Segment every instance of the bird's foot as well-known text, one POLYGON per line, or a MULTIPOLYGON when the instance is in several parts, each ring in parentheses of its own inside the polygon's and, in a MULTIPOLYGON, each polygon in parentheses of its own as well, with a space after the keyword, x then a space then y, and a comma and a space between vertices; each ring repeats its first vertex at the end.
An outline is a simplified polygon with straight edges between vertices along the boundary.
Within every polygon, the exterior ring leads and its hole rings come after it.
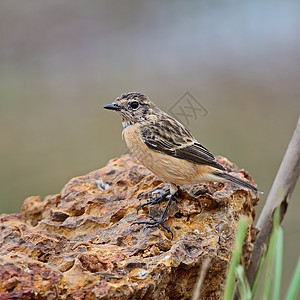
POLYGON ((170 194, 170 190, 169 190, 163 194, 159 197, 153 200, 148 202, 141 205, 137 208, 137 215, 139 211, 142 207, 144 207, 149 205, 153 205, 158 204, 164 201, 167 201, 168 199, 168 197, 166 197, 170 194))
MULTIPOLYGON (((152 220, 153 221, 137 221, 131 224, 143 224, 148 226, 146 227, 157 227, 160 225, 172 235, 172 240, 173 238, 173 234, 169 227, 165 225, 164 221, 167 215, 168 210, 173 200, 177 199, 176 198, 177 193, 175 193, 168 198, 168 202, 162 215, 160 219, 160 220, 155 219, 153 216, 149 215, 146 216, 152 220)), ((158 200, 159 201, 155 203, 157 203, 161 202, 167 199, 167 195, 170 193, 169 191, 163 195, 159 199, 153 200, 156 201, 158 200)), ((151 201, 145 204, 151 204, 150 202, 154 202, 152 201, 151 201)))
POLYGON ((170 228, 164 223, 164 219, 162 218, 159 220, 155 219, 154 217, 150 215, 146 215, 146 217, 147 217, 154 221, 137 221, 132 223, 132 225, 136 224, 141 225, 148 225, 146 226, 147 228, 158 227, 160 225, 168 232, 170 233, 172 237, 171 239, 173 239, 173 234, 170 228))

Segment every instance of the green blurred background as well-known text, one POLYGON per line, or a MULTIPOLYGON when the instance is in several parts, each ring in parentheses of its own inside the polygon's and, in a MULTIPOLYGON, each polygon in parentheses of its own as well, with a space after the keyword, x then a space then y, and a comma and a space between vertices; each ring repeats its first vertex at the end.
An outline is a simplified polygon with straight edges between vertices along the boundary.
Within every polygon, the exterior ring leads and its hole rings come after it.
MULTIPOLYGON (((296 124, 300 109, 300 1, 122 1, 110 0, 102 1, 54 0, 50 1, 32 0, 2 0, 0 4, 0 135, 1 195, 0 212, 19 212, 24 199, 31 195, 45 195, 58 193, 65 183, 71 178, 104 166, 109 160, 128 151, 121 137, 121 123, 116 115, 102 109, 103 105, 110 103, 123 92, 136 91, 145 93, 164 110, 168 112, 187 90, 208 112, 206 116, 198 114, 196 118, 190 118, 188 126, 199 141, 214 153, 225 156, 242 168, 247 169, 264 192, 257 211, 261 210, 296 124)), ((289 279, 300 251, 300 207, 299 196, 300 188, 298 183, 295 190, 284 222, 285 240, 284 276, 285 284, 289 279)))

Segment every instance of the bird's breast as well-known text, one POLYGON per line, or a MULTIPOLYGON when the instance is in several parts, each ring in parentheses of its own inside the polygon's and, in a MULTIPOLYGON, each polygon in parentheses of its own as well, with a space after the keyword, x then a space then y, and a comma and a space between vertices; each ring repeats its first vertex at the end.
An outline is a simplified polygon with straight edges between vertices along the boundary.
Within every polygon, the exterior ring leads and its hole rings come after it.
POLYGON ((152 155, 151 151, 143 141, 141 137, 139 125, 135 124, 124 128, 122 134, 129 149, 136 158, 144 165, 145 165, 148 169, 151 164, 151 155, 152 155))
POLYGON ((197 175, 198 170, 198 166, 188 161, 181 159, 176 158, 166 154, 150 149, 143 141, 140 133, 140 129, 138 124, 134 124, 125 128, 122 133, 128 147, 132 153, 140 162, 142 164, 156 175, 162 179, 169 182, 173 183, 177 185, 182 185, 192 183, 195 179, 197 175))

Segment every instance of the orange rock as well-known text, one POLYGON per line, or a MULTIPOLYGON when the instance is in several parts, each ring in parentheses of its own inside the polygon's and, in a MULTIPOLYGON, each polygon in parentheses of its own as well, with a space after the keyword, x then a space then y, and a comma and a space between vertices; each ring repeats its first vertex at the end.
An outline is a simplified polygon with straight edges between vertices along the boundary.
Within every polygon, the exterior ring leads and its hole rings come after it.
MULTIPOLYGON (((147 213, 158 216, 162 213, 165 203, 150 207, 144 207, 137 216, 136 211, 139 205, 148 201, 157 189, 168 189, 167 185, 161 181, 129 155, 125 155, 120 158, 111 160, 106 167, 83 176, 74 178, 67 183, 59 195, 49 196, 43 201, 38 197, 34 196, 25 199, 22 209, 22 214, 0 215, 0 299, 143 299, 189 299, 193 291, 193 287, 204 259, 208 257, 212 260, 201 291, 201 299, 217 299, 221 297, 224 280, 232 249, 239 217, 243 214, 249 216, 249 229, 244 249, 245 257, 249 258, 251 246, 250 228, 255 214, 254 207, 258 200, 256 195, 231 184, 213 183, 205 183, 186 187, 180 190, 177 202, 172 204, 166 223, 174 234, 174 239, 162 228, 150 228, 140 225, 131 225, 133 221, 144 220, 147 213)), ((217 159, 230 170, 252 180, 245 171, 238 171, 236 167, 224 158, 217 159)))

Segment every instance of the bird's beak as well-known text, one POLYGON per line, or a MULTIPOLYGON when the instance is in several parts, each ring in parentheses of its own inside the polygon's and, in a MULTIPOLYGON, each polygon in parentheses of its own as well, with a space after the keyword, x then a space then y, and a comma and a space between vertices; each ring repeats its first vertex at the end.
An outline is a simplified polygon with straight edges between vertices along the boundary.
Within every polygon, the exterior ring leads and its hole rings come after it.
POLYGON ((102 107, 105 109, 112 110, 116 110, 117 111, 121 110, 121 107, 117 105, 112 103, 113 104, 109 104, 102 107))

